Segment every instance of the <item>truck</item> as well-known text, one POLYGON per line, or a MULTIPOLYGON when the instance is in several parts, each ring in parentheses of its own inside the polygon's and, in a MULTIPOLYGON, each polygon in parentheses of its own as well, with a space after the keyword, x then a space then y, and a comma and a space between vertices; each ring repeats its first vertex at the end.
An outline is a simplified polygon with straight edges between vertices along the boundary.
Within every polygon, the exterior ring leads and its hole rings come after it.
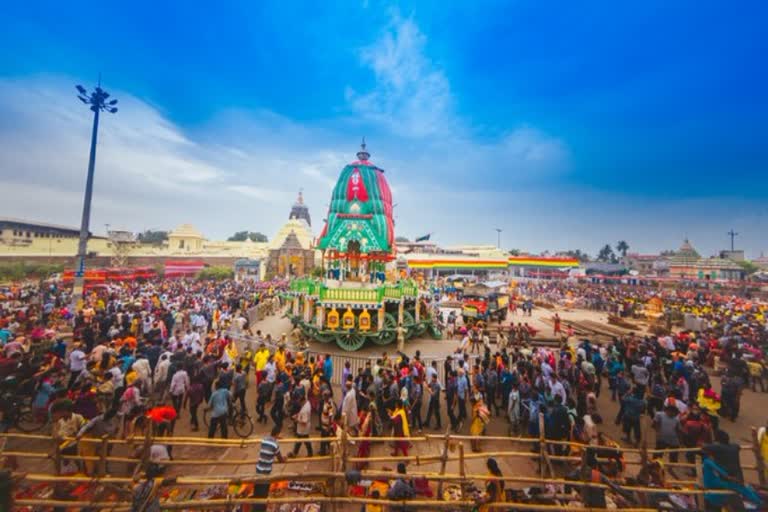
POLYGON ((483 283, 469 287, 464 290, 462 301, 462 316, 465 324, 469 325, 481 320, 486 323, 494 320, 498 322, 506 320, 509 303, 509 296, 506 292, 506 288, 495 283, 483 283))

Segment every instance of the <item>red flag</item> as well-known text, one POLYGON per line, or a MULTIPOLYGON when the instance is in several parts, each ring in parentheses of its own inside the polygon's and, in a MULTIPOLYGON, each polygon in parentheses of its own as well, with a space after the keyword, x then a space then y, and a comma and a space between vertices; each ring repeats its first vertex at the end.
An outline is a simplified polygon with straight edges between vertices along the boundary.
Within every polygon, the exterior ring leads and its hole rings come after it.
POLYGON ((358 168, 355 167, 348 181, 347 190, 347 201, 357 200, 365 203, 368 199, 367 191, 361 174, 358 168))

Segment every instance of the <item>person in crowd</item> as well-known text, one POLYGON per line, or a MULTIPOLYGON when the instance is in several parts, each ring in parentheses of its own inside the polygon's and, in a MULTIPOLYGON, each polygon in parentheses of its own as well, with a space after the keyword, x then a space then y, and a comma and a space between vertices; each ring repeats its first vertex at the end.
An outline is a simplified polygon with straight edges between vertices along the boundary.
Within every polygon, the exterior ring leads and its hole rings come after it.
MULTIPOLYGON (((270 434, 264 437, 261 442, 256 470, 257 475, 266 477, 272 474, 273 466, 276 460, 281 463, 286 462, 280 450, 279 439, 281 432, 281 425, 275 425, 271 430, 270 434)), ((266 499, 269 494, 269 489, 270 485, 269 481, 257 481, 254 486, 253 497, 259 499, 266 499)), ((253 510, 256 512, 266 512, 267 508, 266 503, 255 504, 253 510)))
MULTIPOLYGON (((299 411, 292 417, 296 424, 296 437, 300 439, 310 437, 312 412, 310 403, 305 394, 303 397, 303 402, 300 407, 299 411)), ((294 446, 293 451, 289 453, 289 457, 298 457, 302 443, 298 440, 294 446)), ((313 450, 311 442, 305 440, 304 444, 308 457, 313 457, 313 450)))
POLYGON ((208 438, 214 438, 217 429, 220 430, 221 436, 224 440, 228 438, 228 424, 232 400, 230 391, 225 383, 218 383, 216 391, 213 392, 208 400, 208 407, 210 411, 208 435, 208 438))

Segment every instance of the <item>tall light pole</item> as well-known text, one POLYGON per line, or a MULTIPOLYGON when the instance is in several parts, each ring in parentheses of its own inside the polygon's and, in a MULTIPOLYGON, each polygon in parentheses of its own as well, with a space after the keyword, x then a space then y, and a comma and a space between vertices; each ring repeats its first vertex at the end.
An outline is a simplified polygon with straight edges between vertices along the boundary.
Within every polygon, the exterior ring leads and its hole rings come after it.
POLYGON ((726 234, 730 237, 731 245, 731 252, 734 252, 735 248, 735 237, 739 235, 740 234, 736 232, 732 229, 726 234))
POLYGON ((497 246, 500 250, 500 240, 502 229, 500 228, 495 228, 495 229, 497 233, 497 246))
POLYGON ((117 113, 117 99, 108 100, 110 94, 101 88, 99 79, 99 85, 90 93, 82 86, 77 84, 78 97, 83 103, 90 106, 90 110, 94 113, 88 170, 85 192, 79 240, 77 256, 73 292, 73 303, 83 296, 84 284, 85 262, 87 251, 87 243, 89 236, 89 227, 95 163, 99 116, 101 111, 112 113, 117 113))

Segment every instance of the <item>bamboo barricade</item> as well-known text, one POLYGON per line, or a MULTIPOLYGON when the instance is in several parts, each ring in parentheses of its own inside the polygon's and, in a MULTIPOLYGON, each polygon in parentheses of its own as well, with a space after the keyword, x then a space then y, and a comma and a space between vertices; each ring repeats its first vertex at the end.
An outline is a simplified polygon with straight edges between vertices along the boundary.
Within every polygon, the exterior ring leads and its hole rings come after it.
MULTIPOLYGON (((408 478, 420 477, 437 483, 440 491, 445 482, 458 483, 463 489, 472 481, 502 480, 510 483, 532 485, 550 484, 582 489, 587 488, 611 489, 608 485, 586 481, 559 479, 551 466, 551 460, 577 462, 581 457, 549 455, 549 446, 574 446, 583 449, 598 447, 573 442, 549 440, 543 437, 527 438, 503 436, 462 436, 446 433, 442 435, 431 435, 409 438, 411 442, 441 441, 443 446, 441 455, 414 455, 397 459, 417 464, 440 463, 440 472, 408 471, 408 478), (489 457, 536 457, 535 452, 507 451, 464 454, 464 441, 480 441, 493 439, 540 445, 540 476, 506 476, 498 477, 467 473, 467 460, 489 457), (449 462, 458 462, 458 473, 448 473, 447 468, 449 462), (449 448, 452 441, 457 443, 459 455, 451 457, 449 448)), ((148 435, 127 439, 83 438, 80 443, 97 443, 100 448, 96 456, 64 455, 61 450, 75 439, 66 439, 61 443, 54 443, 53 453, 5 449, 12 438, 30 441, 52 440, 46 436, 10 433, 0 435, 0 459, 13 456, 18 459, 53 459, 54 474, 16 474, 18 478, 32 482, 85 482, 128 486, 137 481, 142 469, 149 463, 146 448, 156 441, 167 445, 218 448, 237 446, 243 448, 260 444, 261 438, 238 440, 211 440, 192 437, 154 438, 148 428, 148 435), (97 463, 95 477, 58 476, 64 460, 92 461, 97 463), (137 468, 132 476, 106 476, 108 462, 133 463, 137 468), (141 446, 141 454, 136 457, 110 456, 109 448, 120 445, 141 446)), ((332 460, 332 470, 285 473, 273 475, 238 475, 210 477, 180 476, 173 483, 180 486, 206 486, 248 482, 302 481, 323 480, 331 483, 329 496, 311 496, 304 498, 232 498, 216 500, 188 500, 181 503, 163 502, 164 509, 207 509, 245 504, 270 504, 307 502, 328 503, 335 509, 342 504, 376 504, 412 507, 449 508, 465 510, 474 504, 467 500, 460 502, 441 502, 442 492, 433 500, 413 499, 405 502, 345 496, 344 484, 347 468, 354 462, 393 462, 392 457, 350 457, 348 451, 349 442, 367 440, 379 443, 403 439, 399 437, 351 437, 344 428, 339 436, 335 438, 312 437, 299 440, 303 442, 330 441, 335 448, 331 455, 288 459, 288 463, 332 460)), ((703 489, 700 462, 692 466, 697 468, 697 481, 667 481, 673 485, 697 485, 693 488, 619 486, 622 490, 635 493, 641 505, 647 504, 646 495, 674 493, 696 497, 701 507, 704 494, 726 494, 732 491, 703 489)), ((161 462, 166 466, 223 466, 255 464, 256 458, 231 460, 179 459, 161 462)), ((121 510, 122 503, 62 501, 19 499, 17 505, 80 506, 121 510)), ((697 450, 693 448, 648 450, 644 442, 641 448, 619 448, 623 453, 640 454, 640 462, 625 461, 626 464, 644 465, 650 454, 682 453, 697 450)), ((523 503, 488 504, 491 509, 508 507, 523 510, 555 510, 563 507, 523 503)), ((365 470, 360 473, 368 479, 392 479, 398 476, 393 471, 365 470)), ((764 461, 758 457, 756 466, 744 466, 744 469, 759 470, 764 468, 764 461)), ((759 455, 756 432, 751 447, 759 455)), ((281 444, 294 443, 299 439, 278 439, 281 444)), ((632 509, 624 510, 651 510, 642 508, 632 509)))
MULTIPOLYGON (((80 460, 131 463, 141 463, 142 459, 109 455, 86 456, 80 455, 64 455, 60 453, 62 447, 76 440, 70 437, 56 447, 54 455, 42 451, 1 450, 0 454, 20 458, 41 459, 80 460)), ((158 441, 167 446, 218 448, 237 447, 244 448, 261 444, 261 438, 253 438, 241 440, 209 439, 198 437, 161 437, 158 441)), ((259 458, 247 459, 181 459, 165 461, 164 465, 212 465, 231 466, 255 464, 259 458)), ((527 444, 541 443, 539 438, 510 437, 502 436, 476 436, 447 434, 449 441, 505 441, 527 444)), ((509 450, 483 453, 469 453, 464 455, 465 461, 489 456, 530 458, 538 455, 529 451, 520 451, 509 450)), ((397 460, 421 464, 441 462, 442 454, 436 455, 419 455, 399 456, 397 460)), ((646 449, 649 457, 675 453, 699 452, 698 448, 646 449)), ((52 440, 49 436, 15 433, 1 433, 0 439, 52 440)), ((392 462, 391 456, 352 457, 347 454, 345 463, 364 462, 392 462)), ((279 438, 280 444, 292 444, 298 442, 337 442, 332 438, 310 437, 308 438, 279 438)), ((568 446, 581 449, 594 448, 599 446, 567 441, 544 439, 546 446, 555 445, 568 446)), ((347 435, 347 441, 370 441, 378 443, 398 441, 403 438, 390 436, 374 437, 351 437, 347 435)), ((147 439, 143 436, 124 439, 107 439, 108 446, 121 445, 136 445, 140 439, 144 445, 147 439)), ((289 459, 291 463, 325 461, 331 461, 334 455, 316 456, 310 457, 298 457, 289 459)), ((427 435, 407 438, 412 443, 438 440, 445 441, 445 435, 425 434, 427 435)), ((579 457, 547 455, 547 459, 562 461, 578 461, 579 457)), ((643 448, 620 447, 620 451, 625 454, 643 454, 643 448)), ((696 464, 664 462, 669 467, 694 468, 696 464)), ((79 443, 104 443, 102 439, 86 438, 79 439, 79 443)), ((758 465, 742 464, 742 469, 748 471, 758 471, 758 465)), ((636 466, 642 462, 625 460, 625 465, 636 466)), ((754 451, 754 445, 742 445, 740 449, 754 451)), ((456 461, 456 457, 447 456, 447 462, 456 461)), ((150 446, 156 438, 150 438, 150 446)))
POLYGON ((763 458, 760 442, 758 438, 758 430, 753 426, 751 429, 752 447, 756 462, 756 469, 758 476, 758 481, 762 487, 766 487, 766 462, 763 458))

